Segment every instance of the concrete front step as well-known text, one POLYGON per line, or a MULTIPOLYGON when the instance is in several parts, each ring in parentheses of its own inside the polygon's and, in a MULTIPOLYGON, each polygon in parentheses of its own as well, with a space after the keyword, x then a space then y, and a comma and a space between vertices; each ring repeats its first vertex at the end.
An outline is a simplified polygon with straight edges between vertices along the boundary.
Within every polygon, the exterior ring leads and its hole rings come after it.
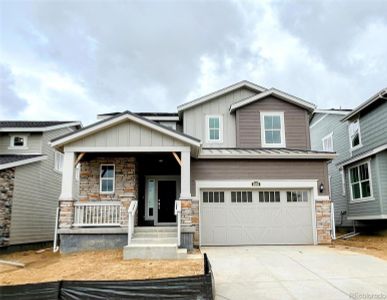
POLYGON ((177 232, 177 227, 175 226, 138 226, 133 230, 136 232, 177 232))
POLYGON ((142 237, 136 237, 136 236, 131 240, 131 244, 177 244, 177 237, 164 237, 160 238, 154 237, 156 238, 142 237))
POLYGON ((177 232, 134 232, 133 237, 138 238, 173 238, 173 237, 177 238, 177 232))
POLYGON ((126 246, 125 245, 123 252, 124 260, 137 259, 182 259, 186 258, 187 254, 186 249, 178 249, 176 244, 144 244, 132 243, 126 246))

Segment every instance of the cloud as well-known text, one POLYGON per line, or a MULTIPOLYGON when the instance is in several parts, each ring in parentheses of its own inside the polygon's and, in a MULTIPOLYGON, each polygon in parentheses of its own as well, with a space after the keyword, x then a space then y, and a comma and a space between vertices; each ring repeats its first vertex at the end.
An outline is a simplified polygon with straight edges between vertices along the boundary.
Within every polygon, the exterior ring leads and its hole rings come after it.
POLYGON ((387 83, 385 54, 387 49, 386 32, 386 1, 375 1, 367 2, 325 2, 309 1, 287 2, 259 1, 116 1, 112 2, 38 1, 1 1, 0 6, 0 26, 4 29, 0 38, 0 63, 8 65, 13 77, 13 92, 24 100, 24 106, 9 111, 11 118, 55 118, 80 119, 87 123, 95 120, 95 114, 128 109, 134 111, 174 111, 177 105, 246 78, 266 87, 274 86, 323 106, 353 106, 366 99, 387 83))

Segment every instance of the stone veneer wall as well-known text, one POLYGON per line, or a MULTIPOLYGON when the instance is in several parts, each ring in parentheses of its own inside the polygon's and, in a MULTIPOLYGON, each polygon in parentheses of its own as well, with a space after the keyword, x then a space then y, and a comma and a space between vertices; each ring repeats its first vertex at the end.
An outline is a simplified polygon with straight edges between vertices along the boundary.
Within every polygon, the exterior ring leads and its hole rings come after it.
POLYGON ((15 168, 8 168, 10 169, 1 170, 0 173, 0 247, 8 246, 9 245, 11 218, 12 204, 14 188, 15 168))
MULTIPOLYGON (((316 211, 317 240, 318 244, 329 244, 332 242, 331 235, 331 200, 317 200, 315 205, 316 211)), ((182 225, 186 224, 191 226, 195 228, 194 235, 194 245, 197 246, 199 245, 199 201, 186 201, 183 207, 183 202, 182 204, 182 225), (185 206, 185 213, 183 208, 185 206), (189 216, 187 215, 192 214, 189 216)))
MULTIPOLYGON (((98 201, 108 201, 119 200, 121 203, 121 226, 127 225, 128 217, 128 209, 131 201, 138 198, 138 182, 137 163, 135 157, 97 157, 91 160, 81 161, 81 166, 79 188, 79 202, 98 201), (100 194, 100 164, 115 164, 115 193, 111 194, 100 194)), ((62 201, 60 203, 61 210, 60 219, 60 228, 68 228, 73 225, 74 211, 73 201, 62 201)), ((138 216, 136 215, 135 225, 137 224, 138 216)))
POLYGON ((331 223, 331 201, 329 200, 316 200, 316 206, 315 204, 316 214, 317 239, 318 244, 329 244, 332 242, 331 237, 332 224, 331 223))

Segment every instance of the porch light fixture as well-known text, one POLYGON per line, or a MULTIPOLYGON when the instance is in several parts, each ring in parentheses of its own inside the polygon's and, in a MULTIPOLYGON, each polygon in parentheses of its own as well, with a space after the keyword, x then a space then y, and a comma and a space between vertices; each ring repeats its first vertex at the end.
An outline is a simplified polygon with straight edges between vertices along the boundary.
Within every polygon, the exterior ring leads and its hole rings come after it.
POLYGON ((324 190, 324 186, 323 183, 321 183, 319 189, 319 190, 321 194, 324 190))
POLYGON ((164 160, 163 159, 159 159, 158 161, 159 163, 163 163, 164 160))

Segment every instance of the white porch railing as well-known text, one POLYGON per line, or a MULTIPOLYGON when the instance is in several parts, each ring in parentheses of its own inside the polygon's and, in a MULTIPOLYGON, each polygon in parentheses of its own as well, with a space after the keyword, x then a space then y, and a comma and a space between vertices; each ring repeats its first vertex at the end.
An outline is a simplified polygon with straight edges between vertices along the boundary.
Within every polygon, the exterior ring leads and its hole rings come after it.
POLYGON ((129 207, 128 212, 128 246, 131 242, 131 241, 134 230, 135 215, 137 210, 138 205, 138 201, 136 200, 132 200, 129 207))
POLYGON ((181 201, 177 200, 175 200, 175 213, 177 221, 177 246, 179 247, 181 243, 181 208, 181 201))
POLYGON ((78 202, 74 204, 75 208, 74 221, 74 226, 82 227, 91 226, 120 226, 121 218, 121 205, 120 201, 103 201, 99 202, 78 202))

